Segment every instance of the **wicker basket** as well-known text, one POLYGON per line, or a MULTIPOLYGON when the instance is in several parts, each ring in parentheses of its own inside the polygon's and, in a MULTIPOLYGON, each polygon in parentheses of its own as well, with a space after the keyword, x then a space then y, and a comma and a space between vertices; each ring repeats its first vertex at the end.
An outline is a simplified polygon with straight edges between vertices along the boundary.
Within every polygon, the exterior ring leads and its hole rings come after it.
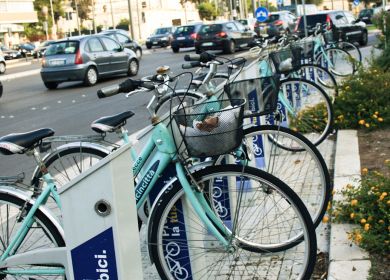
POLYGON ((243 116, 244 106, 246 102, 244 99, 220 100, 198 104, 182 108, 173 114, 186 148, 188 157, 207 157, 220 155, 229 153, 241 144, 243 136, 243 116), (223 104, 228 104, 231 102, 233 104, 222 109, 223 104))
POLYGON ((229 98, 230 99, 247 99, 247 109, 253 114, 260 115, 264 115, 272 113, 276 111, 277 107, 278 96, 279 86, 279 79, 277 75, 273 76, 251 79, 236 81, 225 85, 224 90, 229 98))
POLYGON ((275 68, 276 73, 281 74, 286 74, 297 71, 300 68, 301 64, 301 53, 300 49, 291 47, 287 47, 289 48, 284 48, 274 52, 270 53, 269 56, 273 63, 275 68))

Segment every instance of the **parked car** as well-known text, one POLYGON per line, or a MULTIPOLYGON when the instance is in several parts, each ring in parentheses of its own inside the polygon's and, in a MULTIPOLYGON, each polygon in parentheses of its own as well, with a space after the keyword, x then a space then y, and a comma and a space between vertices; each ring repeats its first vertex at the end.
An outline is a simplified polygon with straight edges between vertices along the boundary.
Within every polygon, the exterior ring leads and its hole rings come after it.
MULTIPOLYGON (((358 19, 355 18, 351 12, 338 10, 336 11, 321 11, 316 14, 308 15, 306 16, 309 35, 313 33, 313 30, 318 23, 320 23, 328 29, 333 31, 334 37, 337 41, 340 35, 343 40, 351 42, 357 42, 362 46, 367 44, 368 38, 366 24, 358 19)), ((300 17, 297 23, 296 30, 295 30, 300 37, 304 37, 304 23, 302 17, 300 17)))
POLYGON ((0 46, 0 49, 3 57, 7 60, 19 58, 23 57, 22 56, 20 51, 13 50, 8 48, 4 46, 0 46))
POLYGON ((1 82, 0 80, 0 99, 3 93, 3 86, 1 82))
POLYGON ((33 44, 29 43, 25 43, 21 44, 17 44, 12 46, 12 49, 20 52, 22 56, 23 57, 32 56, 34 52, 35 46, 33 44))
POLYGON ((6 62, 3 56, 0 55, 0 74, 4 74, 6 71, 6 62))
POLYGON ((172 51, 175 53, 179 52, 180 48, 183 48, 194 47, 194 43, 197 35, 202 25, 201 23, 197 24, 187 25, 177 27, 174 33, 173 32, 173 36, 171 44, 172 51))
POLYGON ((248 28, 246 28, 240 23, 236 21, 228 21, 219 23, 203 25, 198 33, 195 43, 195 49, 196 53, 200 53, 205 50, 221 50, 227 53, 234 53, 237 48, 248 47, 252 45, 253 41, 256 36, 256 34, 248 28))
POLYGON ((372 22, 371 20, 374 14, 374 9, 370 8, 368 9, 363 9, 359 12, 358 19, 359 19, 367 24, 371 24, 372 22))
POLYGON ((162 27, 156 29, 153 34, 150 35, 146 40, 146 45, 147 49, 151 49, 154 46, 166 47, 170 45, 172 40, 172 36, 175 30, 174 27, 162 27))
POLYGON ((294 31, 296 25, 297 19, 295 15, 288 11, 281 11, 279 12, 274 12, 270 13, 266 21, 262 22, 256 21, 254 28, 255 31, 258 36, 261 34, 268 34, 269 37, 280 37, 281 34, 285 32, 290 33, 294 31))
POLYGON ((110 29, 112 30, 107 30, 100 32, 100 34, 108 36, 116 40, 124 46, 124 47, 129 49, 133 51, 136 55, 139 60, 142 58, 142 49, 140 45, 135 41, 130 38, 127 33, 127 31, 119 29, 110 29))
POLYGON ((247 18, 245 19, 238 19, 237 21, 244 25, 246 27, 252 30, 253 31, 254 31, 254 27, 257 20, 254 18, 247 18))
POLYGON ((48 46, 56 41, 52 40, 49 40, 47 41, 43 41, 39 46, 34 49, 33 56, 35 58, 43 57, 43 55, 45 51, 48 47, 48 46))
POLYGON ((96 84, 99 78, 119 74, 126 74, 130 76, 134 76, 138 73, 139 65, 138 59, 133 51, 123 47, 120 43, 105 35, 88 35, 86 36, 71 37, 51 44, 44 53, 41 72, 41 77, 45 85, 49 89, 56 89, 59 83, 70 81, 83 81, 85 85, 90 86, 96 84))

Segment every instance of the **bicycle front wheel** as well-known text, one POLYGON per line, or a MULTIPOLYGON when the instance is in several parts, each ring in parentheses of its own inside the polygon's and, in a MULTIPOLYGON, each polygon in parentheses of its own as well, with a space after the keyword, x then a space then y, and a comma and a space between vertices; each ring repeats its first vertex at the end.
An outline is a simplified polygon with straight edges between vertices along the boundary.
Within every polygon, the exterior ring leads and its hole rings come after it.
POLYGON ((292 78, 290 78, 281 82, 279 94, 278 111, 282 118, 282 125, 302 134, 315 145, 318 145, 326 139, 332 128, 334 119, 333 108, 330 99, 323 89, 311 81, 292 78))
MULTIPOLYGON (((65 243, 58 229, 45 214, 38 209, 32 218, 33 222, 29 228, 27 233, 20 245, 11 255, 15 255, 23 253, 27 253, 37 249, 45 249, 57 247, 64 247, 65 243)), ((7 193, 0 192, 0 215, 1 219, 0 226, 0 236, 1 234, 0 251, 2 255, 5 249, 9 246, 10 242, 16 238, 16 234, 20 227, 26 216, 25 209, 31 209, 31 204, 22 199, 7 193)), ((54 270, 63 269, 62 267, 58 267, 54 264, 40 265, 26 264, 2 268, 0 271, 0 279, 49 279, 54 280, 65 279, 65 275, 62 275, 54 270)))
POLYGON ((357 66, 358 65, 362 62, 362 55, 360 50, 359 47, 354 44, 349 42, 342 41, 337 43, 337 46, 342 49, 348 52, 352 57, 355 61, 355 65, 357 66))
POLYGON ((221 220, 230 236, 226 237, 230 246, 222 246, 201 221, 178 182, 163 191, 155 203, 149 223, 149 250, 161 278, 166 279, 219 279, 309 279, 314 267, 316 255, 316 236, 310 216, 301 200, 287 185, 271 175, 254 168, 234 165, 208 167, 192 174, 198 185, 204 187, 204 197, 209 198, 210 205, 221 220), (214 200, 215 196, 209 196, 210 191, 223 196, 223 200, 214 200))
POLYGON ((329 48, 324 50, 326 52, 321 52, 316 58, 316 63, 321 66, 326 68, 333 74, 340 77, 344 77, 352 75, 356 69, 356 65, 352 56, 346 51, 342 49, 338 48, 329 48))

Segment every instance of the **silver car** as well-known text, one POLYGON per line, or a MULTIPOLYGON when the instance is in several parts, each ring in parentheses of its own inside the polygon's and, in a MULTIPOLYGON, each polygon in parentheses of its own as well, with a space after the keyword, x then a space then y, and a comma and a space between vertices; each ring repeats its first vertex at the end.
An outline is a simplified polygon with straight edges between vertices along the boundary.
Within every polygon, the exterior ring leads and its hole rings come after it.
POLYGON ((1 51, 0 53, 0 74, 4 74, 6 70, 6 63, 4 58, 1 54, 1 51))
POLYGON ((113 39, 103 35, 90 35, 86 36, 72 37, 58 41, 50 45, 45 52, 42 63, 41 76, 45 86, 49 89, 56 89, 59 83, 70 81, 83 81, 85 85, 90 86, 95 85, 99 78, 120 74, 126 74, 130 76, 134 76, 138 73, 139 65, 138 59, 133 51, 125 48, 113 39))

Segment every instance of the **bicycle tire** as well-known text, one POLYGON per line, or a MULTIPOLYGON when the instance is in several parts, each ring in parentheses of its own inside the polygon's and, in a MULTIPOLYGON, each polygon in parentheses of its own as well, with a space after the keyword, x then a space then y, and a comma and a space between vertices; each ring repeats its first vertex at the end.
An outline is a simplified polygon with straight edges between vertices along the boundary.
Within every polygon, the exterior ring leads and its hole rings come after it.
MULTIPOLYGON (((330 179, 330 175, 324 159, 318 149, 307 139, 302 135, 287 128, 273 125, 261 125, 259 126, 254 126, 244 129, 244 141, 246 152, 250 159, 248 165, 261 169, 271 174, 286 183, 294 192, 298 194, 311 215, 314 226, 316 227, 320 224, 325 213, 332 193, 332 187, 330 179)), ((227 156, 222 156, 215 161, 218 163, 227 156)))
POLYGON ((335 75, 341 77, 346 77, 351 75, 356 71, 356 66, 353 61, 353 57, 349 53, 342 49, 334 47, 325 49, 325 54, 321 52, 315 59, 316 64, 317 64, 329 69, 330 72, 335 75), (331 66, 328 65, 328 60, 334 65, 331 66), (325 56, 326 53, 326 58, 325 56))
POLYGON ((162 117, 169 113, 171 109, 171 107, 173 108, 185 102, 187 107, 192 105, 197 101, 204 97, 203 95, 192 91, 188 91, 184 90, 182 91, 178 90, 174 93, 172 93, 164 95, 158 102, 155 107, 154 111, 157 116, 162 117), (172 104, 171 101, 171 97, 172 99, 172 104))
POLYGON ((362 61, 362 55, 360 49, 354 44, 350 42, 345 41, 341 41, 336 44, 338 48, 340 48, 346 51, 360 64, 362 61))
POLYGON ((298 72, 302 77, 315 83, 322 87, 331 99, 333 101, 338 95, 338 85, 336 80, 331 72, 327 69, 319 65, 315 64, 310 64, 302 64, 298 72))
MULTIPOLYGON (((44 163, 47 169, 51 175, 55 180, 55 182, 57 189, 63 186, 71 180, 97 163, 96 159, 100 160, 109 154, 104 152, 101 150, 90 147, 80 146, 78 147, 69 147, 65 149, 61 149, 55 150, 49 156, 45 158, 44 163), (89 160, 90 164, 84 166, 88 168, 83 168, 83 162, 88 158, 87 155, 90 155, 89 160), (67 166, 67 163, 71 164, 71 166, 67 166), (81 157, 84 161, 80 161, 81 157), (90 160, 95 159, 93 162, 90 160)), ((42 176, 42 172, 37 168, 37 172, 33 174, 32 178, 32 184, 37 188, 39 184, 39 180, 42 176)))
MULTIPOLYGON (((208 167, 193 174, 196 181, 206 183, 216 178, 232 176, 231 180, 235 180, 236 176, 250 178, 262 183, 262 187, 267 188, 267 192, 261 191, 265 196, 272 196, 270 204, 264 203, 264 212, 259 222, 254 221, 254 216, 246 213, 234 219, 240 225, 260 226, 262 229, 251 231, 244 229, 237 230, 246 237, 235 238, 233 243, 238 245, 234 250, 230 247, 226 249, 222 247, 216 239, 208 234, 202 223, 192 211, 186 201, 183 189, 178 182, 163 190, 154 205, 149 224, 148 236, 149 244, 149 250, 161 279, 184 279, 183 277, 191 273, 197 279, 207 278, 212 279, 281 279, 277 277, 286 277, 282 279, 309 279, 314 267, 316 255, 316 235, 310 216, 301 200, 288 186, 273 176, 255 168, 246 167, 244 173, 241 166, 233 165, 208 167), (272 216, 270 212, 277 213, 277 219, 287 218, 292 224, 292 220, 299 222, 301 237, 290 240, 286 240, 281 244, 276 244, 281 240, 269 238, 270 233, 280 225, 280 220, 263 218, 267 214, 272 216), (171 232, 169 222, 179 216, 177 223, 185 227, 171 232), (173 253, 164 250, 173 243, 181 248, 180 252, 173 253), (249 243, 250 235, 260 237, 259 242, 265 244, 249 243), (181 214, 188 216, 188 222, 184 225, 179 221, 181 214), (273 271, 270 267, 278 267, 280 264, 281 270, 273 271), (170 233, 180 233, 183 238, 174 235, 170 233), (191 268, 187 269, 185 265, 191 263, 191 268), (283 209, 283 213, 278 216, 278 212, 283 209), (243 221, 245 216, 251 221, 243 221), (259 225, 270 221, 267 225, 259 225), (274 199, 280 195, 280 200, 274 199), (279 204, 273 208, 273 203, 279 204), (178 261, 184 261, 184 266, 178 261), (176 204, 179 200, 182 204, 176 204), (233 263, 223 264, 229 261, 233 263), (182 256, 187 253, 187 257, 182 256), (193 244, 192 248, 189 244, 193 244)), ((246 203, 246 212, 250 207, 250 198, 246 196, 240 201, 246 203)), ((283 230, 287 238, 286 229, 290 224, 281 223, 285 226, 283 230)), ((229 223, 225 220, 224 224, 229 228, 229 223)), ((230 223, 234 225, 234 221, 230 223)))
MULTIPOLYGON (((21 244, 13 255, 19 253, 28 252, 37 249, 59 247, 64 247, 65 243, 58 229, 44 213, 38 209, 33 217, 35 223, 30 227, 29 231, 21 244), (27 251, 22 251, 24 247, 27 251)), ((31 209, 32 205, 24 200, 8 193, 0 192, 0 215, 2 218, 0 234, 3 235, 7 232, 7 236, 1 238, 0 249, 3 254, 5 243, 9 244, 9 241, 13 239, 12 236, 18 230, 18 226, 22 223, 14 217, 21 217, 25 216, 19 212, 24 209, 31 209), (10 220, 14 220, 12 225, 8 224, 10 220), (12 217, 6 216, 12 213, 12 217), (27 208, 23 207, 27 205, 27 208), (8 230, 12 230, 9 233, 8 230)), ((65 276, 53 275, 30 275, 32 274, 23 276, 24 275, 18 275, 17 279, 65 279, 65 276)), ((26 266, 9 267, 9 269, 14 269, 22 270, 28 267, 35 269, 41 268, 42 269, 53 268, 53 265, 48 264, 47 266, 43 265, 38 266, 34 265, 26 266)), ((8 275, 4 274, 5 268, 0 271, 0 279, 15 279, 15 275, 8 275)))
MULTIPOLYGON (((323 142, 332 131, 334 118, 333 107, 329 97, 322 88, 311 81, 303 79, 289 78, 288 79, 281 81, 279 88, 284 97, 285 103, 288 102, 291 107, 290 111, 284 107, 279 96, 278 111, 282 119, 282 126, 286 126, 293 130, 303 134, 308 139, 316 146, 323 142)), ((275 124, 271 120, 270 124, 275 124)))

